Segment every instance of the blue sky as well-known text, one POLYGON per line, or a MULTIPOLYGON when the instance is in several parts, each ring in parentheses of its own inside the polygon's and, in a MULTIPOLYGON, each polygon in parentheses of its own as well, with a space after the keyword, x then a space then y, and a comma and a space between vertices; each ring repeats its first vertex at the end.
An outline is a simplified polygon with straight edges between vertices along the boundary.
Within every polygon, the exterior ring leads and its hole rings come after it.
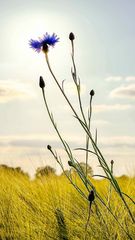
MULTIPOLYGON (((67 168, 67 162, 63 151, 56 135, 49 121, 47 114, 44 109, 41 91, 38 86, 38 79, 41 74, 46 81, 46 92, 51 109, 54 113, 56 120, 66 139, 72 148, 83 146, 84 140, 84 134, 72 117, 71 112, 57 90, 45 63, 43 53, 37 54, 29 48, 28 43, 29 39, 41 37, 46 32, 52 33, 54 32, 60 37, 60 41, 55 48, 50 50, 49 55, 51 64, 60 82, 66 78, 66 83, 67 93, 74 104, 77 108, 77 103, 75 96, 70 72, 71 66, 70 51, 70 42, 68 39, 68 35, 71 31, 75 33, 75 56, 78 69, 78 74, 81 79, 82 87, 82 96, 84 107, 87 111, 89 92, 92 89, 96 90, 93 103, 93 133, 98 128, 99 143, 104 154, 108 162, 113 158, 115 162, 115 175, 127 173, 132 175, 135 171, 135 131, 134 127, 135 115, 135 107, 134 103, 135 97, 135 29, 134 25, 135 19, 135 1, 110 0, 68 1, 40 1, 1 1, 1 2, 0 22, 1 40, 0 69, 0 145, 1 150, 0 163, 3 163, 15 166, 20 166, 31 173, 40 165, 50 164, 59 170, 59 168, 50 154, 46 149, 46 145, 49 144, 53 146, 63 158, 65 167, 67 168)), ((99 171, 96 160, 90 157, 89 164, 93 167, 95 172, 99 171)), ((80 152, 76 153, 76 156, 81 162, 85 156, 80 152)))

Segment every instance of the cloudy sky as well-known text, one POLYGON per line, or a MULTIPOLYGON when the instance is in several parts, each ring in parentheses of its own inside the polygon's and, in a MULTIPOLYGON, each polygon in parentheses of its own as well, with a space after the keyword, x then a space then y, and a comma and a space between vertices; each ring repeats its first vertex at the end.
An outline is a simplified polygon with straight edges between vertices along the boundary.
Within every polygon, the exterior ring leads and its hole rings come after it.
MULTIPOLYGON (((30 49, 28 43, 31 38, 37 39, 47 32, 51 34, 54 32, 59 36, 60 40, 54 48, 50 49, 49 56, 52 67, 60 83, 65 79, 65 90, 77 110, 78 104, 71 76, 71 54, 70 43, 68 36, 71 31, 75 33, 75 56, 78 74, 81 80, 82 88, 82 100, 86 115, 89 102, 89 93, 91 89, 95 89, 95 94, 93 102, 92 133, 97 127, 99 145, 107 161, 114 160, 114 171, 116 175, 125 174, 135 174, 135 128, 134 126, 135 118, 135 29, 134 25, 135 19, 135 0, 101 0, 67 0, 69 1, 61 0, 28 0, 30 1, 9 0, 1 1, 1 5, 0 18, 1 43, 0 64, 0 163, 12 166, 20 166, 25 170, 32 174, 37 167, 48 164, 60 170, 55 161, 46 148, 47 144, 51 144, 62 158, 66 169, 67 167, 67 159, 57 136, 50 122, 44 106, 41 91, 38 85, 39 75, 43 76, 46 83, 46 93, 49 106, 55 117, 58 126, 67 142, 68 142, 72 149, 84 146, 85 135, 77 122, 65 101, 60 94, 52 78, 46 65, 43 53, 39 54, 30 49)), ((89 163, 93 168, 96 174, 99 172, 98 162, 90 155, 89 163)), ((80 151, 75 151, 75 157, 81 161, 85 161, 84 153, 80 151)))

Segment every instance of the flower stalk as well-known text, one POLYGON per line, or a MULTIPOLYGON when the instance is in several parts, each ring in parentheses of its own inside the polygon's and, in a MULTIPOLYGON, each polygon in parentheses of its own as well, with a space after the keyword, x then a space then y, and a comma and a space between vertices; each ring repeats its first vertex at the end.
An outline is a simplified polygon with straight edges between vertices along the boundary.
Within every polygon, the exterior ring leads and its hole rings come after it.
POLYGON ((86 165, 86 169, 85 174, 82 170, 78 161, 74 157, 72 152, 69 146, 62 136, 54 120, 53 114, 50 112, 46 97, 44 87, 45 89, 45 84, 43 79, 41 76, 40 79, 39 86, 41 87, 44 101, 49 117, 53 125, 54 129, 55 129, 67 155, 69 160, 68 161, 69 166, 74 168, 77 172, 78 175, 85 187, 85 189, 89 194, 88 200, 86 193, 81 190, 79 186, 75 184, 71 176, 66 174, 64 170, 63 164, 60 157, 59 158, 55 150, 54 152, 49 144, 47 147, 61 167, 66 176, 74 187, 81 195, 83 197, 89 201, 89 212, 87 221, 86 226, 86 231, 87 229, 90 218, 91 210, 92 203, 96 197, 95 201, 99 202, 107 209, 117 222, 118 224, 123 230, 130 240, 132 239, 129 234, 118 220, 111 209, 110 205, 112 186, 122 201, 124 205, 127 210, 130 217, 135 224, 135 220, 127 202, 124 197, 125 195, 131 202, 131 203, 135 204, 133 200, 126 194, 122 192, 120 187, 116 179, 113 174, 113 164, 111 161, 111 170, 107 163, 97 144, 97 131, 95 139, 93 137, 91 131, 92 104, 92 100, 95 93, 93 89, 90 92, 90 97, 88 115, 87 119, 86 119, 82 102, 81 97, 81 89, 80 78, 78 78, 74 55, 74 41, 75 37, 73 33, 69 33, 69 38, 71 42, 71 57, 73 66, 71 70, 72 77, 76 87, 79 106, 79 114, 70 101, 65 93, 63 88, 60 84, 52 70, 49 60, 48 54, 50 46, 54 46, 60 39, 54 33, 51 37, 47 32, 42 39, 38 40, 30 40, 30 47, 34 49, 36 52, 40 52, 42 50, 45 55, 45 59, 49 70, 58 88, 62 94, 73 113, 75 118, 80 124, 84 131, 86 135, 86 143, 85 148, 78 148, 79 150, 83 150, 86 152, 85 157, 86 165), (110 185, 108 199, 107 203, 103 199, 100 195, 96 190, 93 184, 90 180, 88 176, 88 162, 89 152, 98 158, 99 163, 105 174, 105 178, 109 181, 110 185), (92 151, 90 148, 90 142, 93 149, 92 151), (93 200, 91 200, 92 198, 93 195, 93 200))

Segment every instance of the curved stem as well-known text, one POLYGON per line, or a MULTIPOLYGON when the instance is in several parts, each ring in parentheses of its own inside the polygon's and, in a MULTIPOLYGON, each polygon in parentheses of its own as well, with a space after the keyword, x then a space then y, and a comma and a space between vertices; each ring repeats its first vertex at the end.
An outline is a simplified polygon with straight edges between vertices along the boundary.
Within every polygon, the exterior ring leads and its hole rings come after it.
POLYGON ((45 56, 47 64, 51 74, 53 77, 58 87, 66 100, 72 110, 75 115, 75 116, 79 116, 78 115, 70 102, 63 90, 59 83, 52 70, 49 62, 48 55, 46 52, 45 56))

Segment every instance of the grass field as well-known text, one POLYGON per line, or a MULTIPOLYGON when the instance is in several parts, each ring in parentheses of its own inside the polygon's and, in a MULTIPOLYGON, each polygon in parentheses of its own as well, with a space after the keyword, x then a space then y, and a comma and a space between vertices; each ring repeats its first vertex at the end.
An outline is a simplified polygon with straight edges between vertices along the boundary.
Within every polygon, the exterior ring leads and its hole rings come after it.
MULTIPOLYGON (((88 216, 88 202, 80 196, 78 192, 71 185, 65 176, 50 175, 39 179, 30 180, 27 176, 8 169, 0 169, 0 240, 8 240, 12 239, 19 240, 43 240, 54 239, 75 240, 84 239, 85 235, 85 227, 88 216)), ((101 205, 95 197, 95 203, 93 203, 88 227, 87 236, 88 240, 95 239, 100 240, 128 239, 128 237, 118 225, 114 219, 106 209, 101 205)), ((130 235, 131 239, 135 239, 135 229, 131 220, 123 204, 116 194, 112 191, 110 202, 111 208, 116 217, 130 235)), ((122 177, 118 179, 118 181, 121 187, 130 197, 134 198, 135 194, 135 178, 122 177)), ((109 186, 107 180, 93 180, 92 181, 94 185, 99 191, 104 199, 107 198, 109 186)), ((135 207, 130 201, 128 202, 133 214, 135 215, 135 207)), ((76 175, 75 180, 83 190, 84 188, 76 175)))

